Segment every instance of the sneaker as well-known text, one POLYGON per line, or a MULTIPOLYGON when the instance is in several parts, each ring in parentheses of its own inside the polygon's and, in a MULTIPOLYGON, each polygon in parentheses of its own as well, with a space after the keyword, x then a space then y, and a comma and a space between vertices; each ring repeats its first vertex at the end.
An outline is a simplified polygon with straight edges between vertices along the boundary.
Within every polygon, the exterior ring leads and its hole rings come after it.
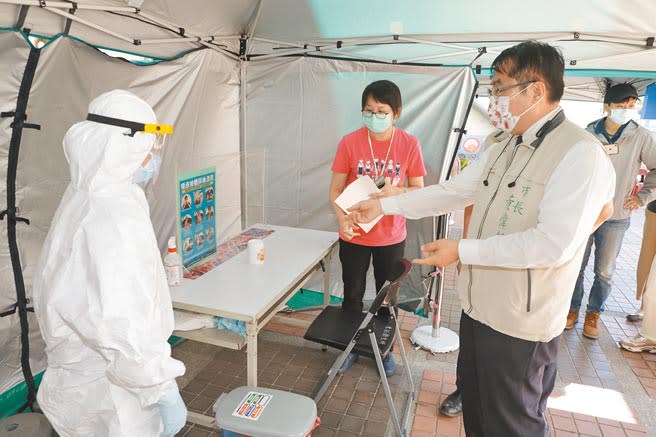
POLYGON ((342 374, 346 372, 350 367, 358 361, 359 355, 355 353, 350 353, 347 357, 342 365, 338 371, 338 373, 342 374))
POLYGON ((567 316, 565 330, 571 330, 577 322, 578 321, 579 311, 578 309, 574 310, 569 311, 567 316))
POLYGON ((388 353, 383 359, 383 365, 386 376, 390 377, 394 375, 396 370, 396 364, 391 353, 388 353))
POLYGON ((644 351, 656 354, 656 342, 644 338, 641 334, 637 334, 636 336, 623 339, 619 342, 621 347, 629 351, 634 352, 642 352, 644 351))
POLYGON ((598 321, 600 316, 600 312, 596 311, 588 311, 586 313, 584 325, 583 330, 583 335, 588 338, 593 339, 597 339, 599 335, 598 321))

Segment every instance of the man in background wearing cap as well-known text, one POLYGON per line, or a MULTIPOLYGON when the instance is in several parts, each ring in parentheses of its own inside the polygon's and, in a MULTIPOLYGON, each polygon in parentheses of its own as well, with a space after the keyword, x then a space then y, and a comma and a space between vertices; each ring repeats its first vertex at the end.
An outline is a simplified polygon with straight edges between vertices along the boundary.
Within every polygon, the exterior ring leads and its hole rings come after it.
POLYGON ((598 320, 611 289, 611 282, 624 235, 630 224, 630 214, 656 197, 656 139, 653 134, 633 121, 638 115, 636 106, 639 102, 637 90, 632 84, 624 83, 612 86, 607 90, 604 100, 604 109, 608 116, 588 124, 587 129, 600 141, 616 172, 616 184, 613 202, 614 210, 613 215, 590 235, 585 252, 580 272, 574 289, 565 329, 572 329, 578 320, 579 311, 584 293, 583 286, 584 275, 593 243, 595 247, 594 281, 590 291, 583 330, 583 335, 592 339, 598 338, 598 320), (641 163, 645 163, 650 170, 645 179, 643 189, 635 196, 633 190, 641 163))

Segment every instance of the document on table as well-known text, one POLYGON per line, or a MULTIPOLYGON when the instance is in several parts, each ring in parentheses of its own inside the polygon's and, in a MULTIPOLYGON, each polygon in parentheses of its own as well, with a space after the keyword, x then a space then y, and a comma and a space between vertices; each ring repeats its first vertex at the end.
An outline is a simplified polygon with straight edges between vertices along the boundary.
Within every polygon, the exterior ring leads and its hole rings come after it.
MULTIPOLYGON (((346 187, 342 193, 336 198, 335 202, 344 212, 348 214, 348 208, 363 200, 369 199, 369 195, 371 194, 380 192, 371 178, 366 176, 364 177, 360 177, 346 187)), ((357 223, 360 228, 366 233, 370 231, 373 227, 384 215, 380 215, 368 223, 357 223)))

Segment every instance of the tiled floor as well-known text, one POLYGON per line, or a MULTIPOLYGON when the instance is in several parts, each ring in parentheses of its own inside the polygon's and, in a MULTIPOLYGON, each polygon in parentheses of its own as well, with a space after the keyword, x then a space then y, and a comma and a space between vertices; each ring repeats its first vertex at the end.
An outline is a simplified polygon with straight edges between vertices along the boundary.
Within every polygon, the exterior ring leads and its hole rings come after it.
MULTIPOLYGON (((559 370, 556 388, 550 399, 547 417, 553 436, 656 436, 656 354, 626 352, 618 348, 617 339, 637 333, 638 325, 626 321, 625 314, 636 309, 638 303, 634 299, 635 267, 640 247, 643 211, 636 212, 618 258, 614 286, 602 319, 600 338, 594 342, 581 335, 581 322, 572 330, 564 333, 560 343, 559 370)), ((258 359, 260 386, 282 389, 310 396, 337 355, 333 350, 324 351, 302 339, 306 327, 317 313, 308 312, 277 316, 261 334, 258 359)), ((318 406, 322 424, 313 436, 379 436, 394 435, 382 390, 372 360, 362 359, 344 375, 337 378, 318 406)), ((442 399, 454 389, 457 352, 436 355, 412 348, 407 338, 417 325, 429 324, 428 320, 401 311, 399 321, 415 384, 416 402, 412 411, 411 432, 412 437, 443 436, 465 436, 461 418, 449 418, 435 414, 442 399)), ((221 393, 245 384, 245 351, 232 351, 189 341, 174 348, 174 355, 187 363, 187 374, 178 381, 189 410, 209 414, 213 403, 221 393)), ((442 313, 442 326, 458 332, 460 308, 454 286, 455 270, 447 270, 442 313)), ((399 409, 408 386, 400 376, 403 369, 400 365, 397 374, 390 380, 399 409)), ((186 426, 180 436, 217 436, 219 431, 196 426, 186 426)), ((591 284, 591 259, 586 280, 586 292, 591 284)), ((453 227, 453 234, 457 235, 460 229, 453 227)))

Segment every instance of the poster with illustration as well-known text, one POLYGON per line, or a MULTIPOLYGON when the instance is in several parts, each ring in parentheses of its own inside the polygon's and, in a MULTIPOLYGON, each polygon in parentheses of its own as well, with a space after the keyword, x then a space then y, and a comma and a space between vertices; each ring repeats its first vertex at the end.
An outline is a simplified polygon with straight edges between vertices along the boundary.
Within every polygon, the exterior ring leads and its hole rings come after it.
POLYGON ((214 167, 184 174, 177 178, 178 188, 178 224, 180 240, 179 253, 181 254, 184 266, 189 266, 216 252, 215 192, 216 186, 216 171, 214 167))
POLYGON ((461 141, 457 155, 459 166, 459 170, 461 170, 468 166, 471 162, 476 160, 482 154, 483 150, 482 145, 485 139, 486 135, 474 135, 465 136, 461 141))

